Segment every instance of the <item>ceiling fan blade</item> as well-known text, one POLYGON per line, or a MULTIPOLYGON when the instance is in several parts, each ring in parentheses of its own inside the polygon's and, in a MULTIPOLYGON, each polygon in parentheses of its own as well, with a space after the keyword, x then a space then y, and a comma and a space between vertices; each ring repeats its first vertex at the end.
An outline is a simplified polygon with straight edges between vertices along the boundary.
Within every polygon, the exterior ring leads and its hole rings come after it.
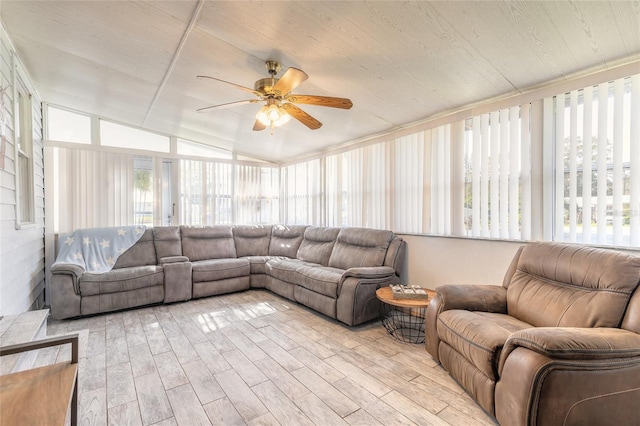
POLYGON ((238 101, 222 104, 210 106, 202 108, 195 110, 198 112, 207 112, 214 109, 222 109, 240 105, 247 104, 256 103, 260 101, 257 99, 251 99, 253 100, 248 100, 238 101))
POLYGON ((276 84, 273 91, 278 93, 282 96, 288 94, 295 88, 303 82, 308 79, 308 75, 303 71, 299 69, 291 67, 285 73, 279 80, 276 84))
POLYGON ((202 79, 209 79, 217 81, 231 85, 239 89, 249 93, 253 93, 254 94, 260 98, 262 98, 263 94, 250 88, 230 82, 216 78, 208 76, 200 75, 197 76, 197 78, 202 79))
POLYGON ((286 98, 289 102, 303 104, 307 104, 328 107, 346 109, 350 109, 353 105, 352 100, 345 98, 332 97, 309 95, 297 95, 292 95, 286 98))
POLYGON ((258 120, 256 120, 253 127, 253 131, 261 131, 265 129, 268 127, 258 120))
POLYGON ((321 127, 322 123, 317 120, 296 106, 290 103, 284 103, 281 107, 288 113, 293 117, 309 128, 315 130, 321 127))

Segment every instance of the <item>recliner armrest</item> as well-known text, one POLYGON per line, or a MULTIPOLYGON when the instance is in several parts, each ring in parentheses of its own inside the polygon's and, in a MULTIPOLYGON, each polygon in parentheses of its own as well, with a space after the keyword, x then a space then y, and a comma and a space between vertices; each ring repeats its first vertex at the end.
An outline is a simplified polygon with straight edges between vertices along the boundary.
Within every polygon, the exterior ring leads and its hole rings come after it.
POLYGON ((596 360, 640 357, 640 335, 628 330, 613 328, 586 328, 564 327, 535 327, 514 332, 506 342, 501 354, 498 371, 501 375, 506 358, 517 348, 522 347, 534 351, 551 359, 564 360, 596 360))
POLYGON ((51 267, 51 273, 68 274, 72 274, 79 278, 85 272, 84 268, 79 265, 75 264, 67 263, 54 263, 51 267))
POLYGON ((189 262, 189 258, 185 256, 168 256, 170 257, 165 257, 161 258, 158 260, 158 264, 161 265, 173 263, 185 262, 189 262))
POLYGON ((347 269, 341 278, 341 282, 350 277, 361 278, 383 278, 390 277, 396 274, 393 268, 386 266, 381 266, 379 267, 356 267, 347 269))
POLYGON ((79 265, 75 264, 67 263, 54 263, 51 268, 51 274, 67 275, 71 276, 73 287, 76 294, 80 294, 79 285, 79 280, 84 273, 85 269, 79 265))
POLYGON ((436 288, 435 290, 441 301, 441 311, 451 310, 456 309, 460 310, 477 311, 507 314, 507 296, 506 288, 501 286, 487 285, 445 285, 436 288))
POLYGON ((436 296, 432 298, 426 311, 425 320, 425 337, 426 349, 438 363, 440 361, 438 351, 440 340, 438 336, 437 327, 438 317, 442 311, 458 309, 461 310, 491 312, 492 313, 507 313, 507 305, 506 288, 501 286, 485 285, 445 285, 435 288, 436 296))

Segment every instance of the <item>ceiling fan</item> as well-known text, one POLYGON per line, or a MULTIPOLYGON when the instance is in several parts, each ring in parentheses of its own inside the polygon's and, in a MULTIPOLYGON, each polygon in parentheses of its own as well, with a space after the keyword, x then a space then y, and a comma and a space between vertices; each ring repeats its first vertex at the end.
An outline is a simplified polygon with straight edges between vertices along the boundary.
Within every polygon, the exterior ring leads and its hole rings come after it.
POLYGON ((351 100, 344 98, 310 95, 300 95, 291 93, 295 88, 308 79, 308 75, 302 70, 291 67, 280 78, 276 78, 276 74, 280 71, 281 67, 277 61, 266 61, 265 66, 271 77, 259 79, 254 84, 254 89, 209 76, 200 75, 196 78, 214 80, 228 84, 246 92, 254 94, 258 99, 242 100, 223 104, 210 106, 198 109, 197 112, 204 112, 241 105, 266 101, 263 107, 258 111, 253 128, 254 131, 260 131, 269 127, 280 126, 289 121, 292 116, 310 129, 314 130, 321 127, 322 123, 294 104, 304 104, 345 109, 350 109, 353 105, 351 100))

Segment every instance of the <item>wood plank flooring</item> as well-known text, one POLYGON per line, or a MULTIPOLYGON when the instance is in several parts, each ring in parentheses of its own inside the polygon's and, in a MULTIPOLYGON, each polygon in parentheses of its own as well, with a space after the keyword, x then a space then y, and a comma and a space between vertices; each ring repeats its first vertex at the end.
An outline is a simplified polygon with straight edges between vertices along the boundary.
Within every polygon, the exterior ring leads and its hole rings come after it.
MULTIPOLYGON (((378 321, 357 327, 348 327, 267 291, 253 290, 245 292, 67 321, 48 320, 48 335, 56 335, 80 331, 79 424, 86 425, 408 425, 496 425, 495 421, 478 407, 473 401, 426 352, 423 344, 415 345, 400 342, 389 336, 378 321)), ((36 366, 68 358, 69 348, 63 348, 59 352, 41 351, 36 360, 36 366)))

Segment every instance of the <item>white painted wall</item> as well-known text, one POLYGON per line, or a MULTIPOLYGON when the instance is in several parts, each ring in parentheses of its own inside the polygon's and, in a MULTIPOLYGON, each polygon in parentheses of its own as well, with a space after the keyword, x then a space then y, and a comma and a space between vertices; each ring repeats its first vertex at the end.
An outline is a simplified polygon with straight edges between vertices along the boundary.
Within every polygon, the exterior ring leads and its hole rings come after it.
POLYGON ((4 169, 0 168, 0 315, 20 313, 30 309, 43 307, 44 301, 44 182, 41 101, 26 71, 20 65, 12 44, 3 26, 0 23, 0 87, 9 87, 4 96, 4 109, 0 113, 0 119, 4 119, 5 155, 4 169), (16 190, 15 139, 14 133, 15 123, 15 94, 14 90, 17 74, 25 84, 28 91, 32 94, 34 183, 35 223, 23 229, 16 229, 16 190))
POLYGON ((477 284, 502 285, 502 281, 508 267, 518 248, 526 243, 516 242, 420 235, 399 235, 407 242, 406 269, 406 277, 401 277, 405 283, 419 285, 429 288, 434 288, 446 284, 477 284))

